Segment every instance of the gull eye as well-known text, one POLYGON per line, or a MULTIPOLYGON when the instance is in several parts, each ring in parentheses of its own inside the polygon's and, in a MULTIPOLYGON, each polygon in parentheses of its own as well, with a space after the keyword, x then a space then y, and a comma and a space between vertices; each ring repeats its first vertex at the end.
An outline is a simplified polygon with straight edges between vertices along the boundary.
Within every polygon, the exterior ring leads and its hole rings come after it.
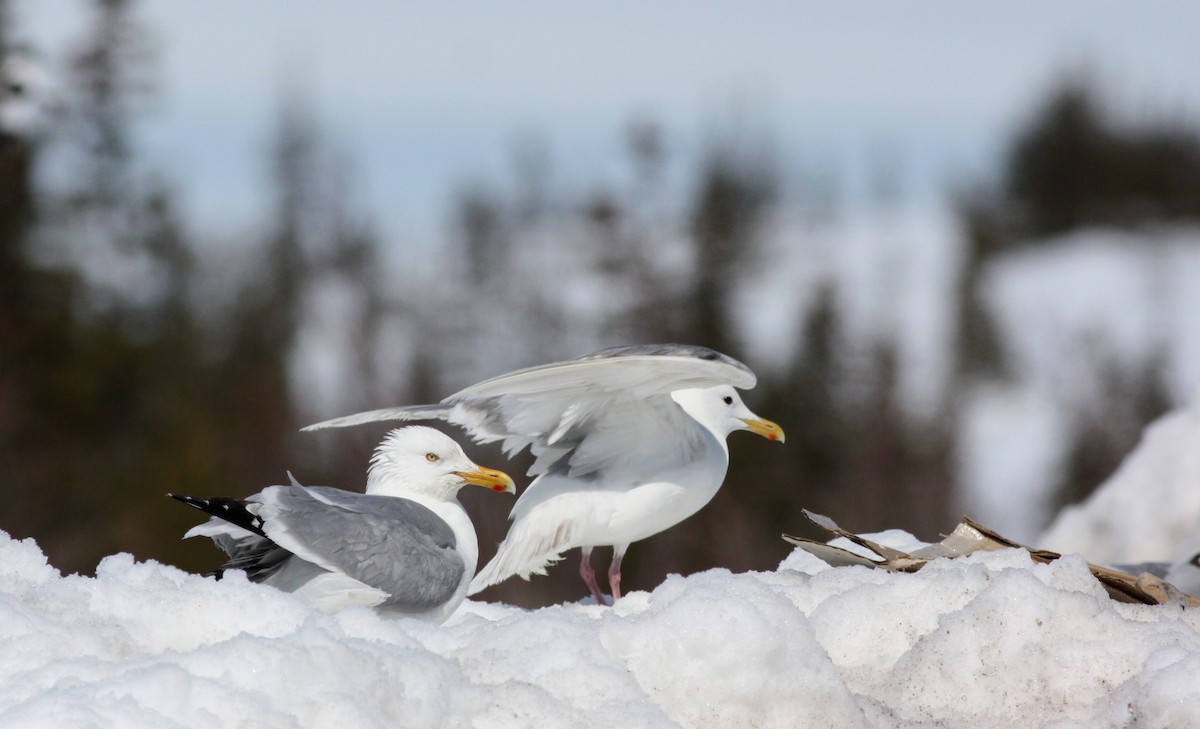
POLYGON ((435 463, 439 461, 440 457, 436 454, 432 452, 428 452, 425 456, 426 460, 431 463, 435 463))
POLYGON ((730 396, 726 396, 722 399, 726 405, 732 405, 734 399, 730 396))

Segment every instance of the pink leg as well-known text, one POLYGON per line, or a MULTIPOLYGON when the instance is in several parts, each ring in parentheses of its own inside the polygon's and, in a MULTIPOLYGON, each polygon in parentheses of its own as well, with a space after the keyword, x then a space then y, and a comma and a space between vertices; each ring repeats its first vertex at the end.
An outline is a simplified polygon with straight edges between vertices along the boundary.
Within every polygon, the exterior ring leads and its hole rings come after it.
POLYGON ((620 584, 621 580, 621 565, 624 554, 629 545, 616 545, 614 548, 613 556, 609 566, 608 577, 613 598, 614 604, 621 596, 620 584))
POLYGON ((594 570, 591 565, 591 547, 584 547, 582 550, 582 557, 580 565, 580 575, 587 585, 596 601, 600 605, 608 605, 607 601, 603 595, 597 583, 594 570))

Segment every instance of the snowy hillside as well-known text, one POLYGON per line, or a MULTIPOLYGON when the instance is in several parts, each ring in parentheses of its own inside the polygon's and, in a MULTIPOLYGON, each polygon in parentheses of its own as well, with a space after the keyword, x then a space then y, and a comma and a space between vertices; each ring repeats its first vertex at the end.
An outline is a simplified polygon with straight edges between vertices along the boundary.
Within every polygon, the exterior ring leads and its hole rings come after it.
POLYGON ((967 511, 1013 538, 1029 540, 1045 523, 1045 495, 1058 477, 1075 418, 1104 396, 1103 365, 1112 358, 1126 368, 1136 368, 1161 355, 1167 389, 1178 403, 1192 401, 1200 392, 1200 330, 1194 324, 1200 301, 1200 231, 1193 227, 1174 227, 1135 233, 1109 229, 1085 229, 997 258, 984 274, 984 296, 1004 340, 1011 370, 1009 382, 977 386, 964 403, 962 430, 962 475, 968 494, 967 511))
POLYGON ((1039 546, 1060 551, 1079 551, 1096 561, 1131 562, 1162 560, 1185 560, 1200 551, 1200 409, 1193 408, 1166 415, 1148 427, 1138 448, 1123 464, 1121 468, 1083 504, 1065 508, 1039 540, 1039 546))
MULTIPOLYGON (((650 592, 634 592, 613 608, 571 604, 532 611, 472 602, 440 628, 357 608, 330 615, 312 611, 290 596, 234 576, 219 582, 118 555, 105 559, 94 578, 58 575, 33 542, 0 537, 0 725, 7 727, 446 727, 579 727, 1140 726, 1200 726, 1200 611, 1119 604, 1109 599, 1077 554, 1039 567, 1017 550, 932 563, 914 575, 855 568, 832 569, 803 552, 794 552, 773 572, 734 575, 722 570, 670 579, 650 592)), ((1132 473, 1184 476, 1159 482, 1195 492, 1193 451, 1178 445, 1200 442, 1200 416, 1195 412, 1168 416, 1113 482, 1132 482, 1132 473)), ((1116 487, 1101 491, 1107 509, 1126 513, 1143 491, 1116 487)), ((1179 494, 1155 493, 1153 502, 1167 512, 1179 494)), ((912 538, 892 532, 884 540, 908 548, 912 538)))
MULTIPOLYGON (((982 295, 1003 343, 1009 370, 1001 381, 972 382, 958 401, 960 450, 958 456, 965 511, 1011 537, 1030 541, 1047 523, 1046 496, 1058 479, 1077 417, 1101 399, 1106 385, 1101 372, 1109 360, 1133 369, 1161 356, 1166 388, 1177 403, 1200 395, 1200 329, 1194 325, 1200 306, 1200 228, 1184 225, 1133 232, 1107 228, 1083 229, 994 257, 983 272, 982 295)), ((805 225, 805 220, 776 220, 771 255, 784 263, 764 273, 754 295, 743 301, 737 330, 745 332, 753 366, 765 372, 788 361, 792 339, 779 334, 799 331, 806 304, 822 281, 836 283, 850 340, 861 343, 894 332, 899 355, 901 391, 911 412, 928 417, 942 404, 952 380, 955 297, 962 256, 962 223, 953 209, 913 207, 892 211, 878 211, 828 225, 805 225)))

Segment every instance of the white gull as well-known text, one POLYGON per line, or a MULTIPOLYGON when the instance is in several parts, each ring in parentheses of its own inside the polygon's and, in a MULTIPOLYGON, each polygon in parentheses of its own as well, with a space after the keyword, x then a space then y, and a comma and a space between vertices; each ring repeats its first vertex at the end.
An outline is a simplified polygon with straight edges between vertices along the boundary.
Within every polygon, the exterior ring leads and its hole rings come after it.
POLYGON ((440 419, 462 427, 478 442, 501 442, 509 456, 528 446, 536 459, 528 474, 536 477, 511 510, 511 527, 495 556, 471 582, 469 595, 513 576, 541 574, 568 549, 582 548, 580 572, 597 602, 605 603, 589 559, 594 546, 612 546, 614 551, 608 577, 614 599, 620 598, 620 565, 630 544, 664 530, 692 515, 711 500, 725 479, 729 455, 725 437, 734 430, 747 430, 780 442, 785 437, 779 425, 755 415, 743 403, 735 388, 753 388, 757 378, 744 364, 705 347, 667 344, 618 347, 573 360, 519 370, 473 385, 435 404, 381 409, 338 418, 310 426, 304 430, 347 426, 376 421, 440 419))
POLYGON ((474 527, 455 495, 467 483, 515 494, 513 482, 505 473, 475 465, 452 439, 431 427, 411 426, 392 431, 377 448, 370 464, 365 495, 329 487, 281 486, 272 486, 244 500, 169 495, 211 515, 212 519, 189 530, 184 537, 209 536, 230 558, 216 573, 231 569, 243 569, 251 580, 294 593, 320 609, 332 611, 348 605, 378 607, 438 622, 444 621, 464 599, 478 559, 478 546, 474 527))

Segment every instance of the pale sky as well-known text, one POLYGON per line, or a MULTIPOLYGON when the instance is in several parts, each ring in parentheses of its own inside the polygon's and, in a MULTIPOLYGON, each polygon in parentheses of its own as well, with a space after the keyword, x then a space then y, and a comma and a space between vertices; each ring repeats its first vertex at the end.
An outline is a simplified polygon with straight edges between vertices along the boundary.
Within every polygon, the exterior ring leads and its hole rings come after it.
MULTIPOLYGON (((385 230, 404 239, 440 229, 452 191, 476 177, 503 184, 514 139, 533 133, 546 137, 559 184, 586 189, 623 171, 621 129, 635 115, 662 122, 674 151, 685 159, 711 127, 734 108, 745 109, 770 132, 786 173, 809 164, 850 177, 863 158, 884 147, 904 164, 917 197, 931 194, 948 179, 989 170, 1005 138, 1062 70, 1089 65, 1127 108, 1177 110, 1200 120, 1200 4, 1189 2, 1128 3, 1109 0, 992 3, 934 2, 911 3, 778 1, 739 3, 688 0, 575 3, 508 0, 504 3, 278 0, 143 0, 140 13, 161 51, 160 92, 144 127, 143 148, 177 181, 196 225, 228 229, 253 218, 264 206, 264 154, 288 74, 298 74, 329 134, 346 150, 385 230)), ((13 0, 18 35, 57 55, 87 17, 80 0, 13 0)))

